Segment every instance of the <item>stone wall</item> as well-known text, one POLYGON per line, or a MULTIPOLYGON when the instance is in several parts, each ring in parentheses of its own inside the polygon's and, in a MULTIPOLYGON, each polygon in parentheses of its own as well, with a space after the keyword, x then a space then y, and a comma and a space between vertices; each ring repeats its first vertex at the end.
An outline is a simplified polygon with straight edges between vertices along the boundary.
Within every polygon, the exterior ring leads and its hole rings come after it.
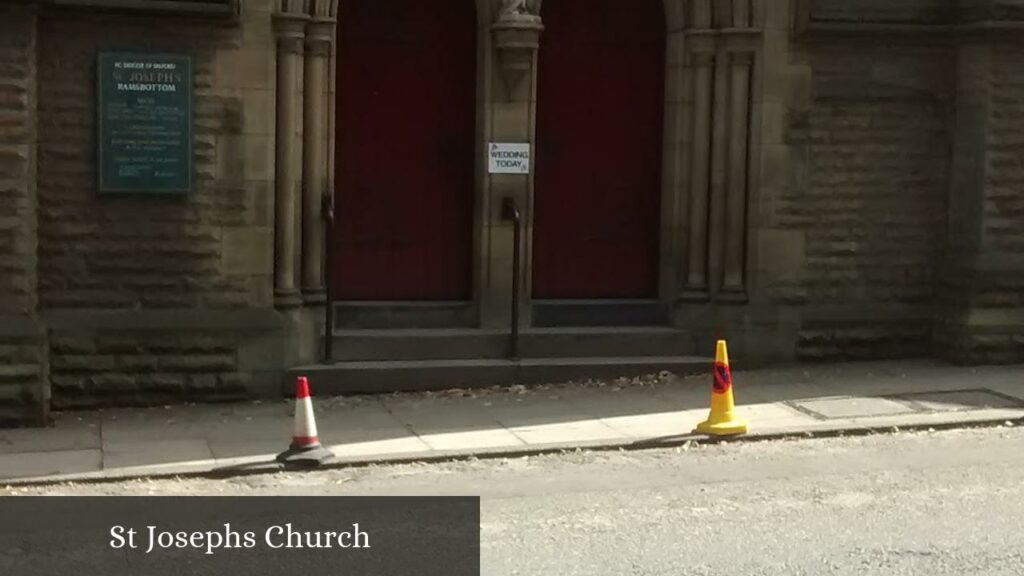
POLYGON ((50 409, 50 385, 48 375, 48 360, 46 352, 46 332, 35 320, 27 316, 0 316, 0 427, 25 424, 42 424, 47 422, 50 409))
POLYGON ((35 310, 36 259, 36 132, 35 128, 36 88, 35 48, 37 43, 34 12, 25 7, 7 5, 0 8, 0 314, 29 314, 35 310))
POLYGON ((248 396, 253 375, 240 370, 239 359, 240 335, 219 331, 183 333, 177 330, 142 330, 130 331, 103 329, 92 331, 57 331, 51 336, 50 347, 53 356, 51 377, 54 409, 86 408, 113 405, 119 406, 177 402, 191 400, 213 401, 242 399, 248 396))
POLYGON ((1019 41, 1004 39, 991 42, 978 38, 959 47, 959 68, 957 120, 957 145, 954 151, 950 241, 951 246, 941 292, 944 314, 937 321, 937 338, 943 354, 963 362, 972 363, 1024 361, 1024 194, 1024 74, 1024 59, 1019 41))
POLYGON ((269 16, 241 27, 192 21, 185 25, 167 18, 48 14, 40 21, 39 83, 40 300, 45 309, 150 309, 257 308, 271 305, 272 227, 272 48, 269 16), (195 191, 181 197, 96 195, 96 52, 119 47, 140 50, 184 52, 194 54, 195 84, 195 191))
POLYGON ((1021 104, 1024 94, 1018 15, 1021 1, 965 0, 958 2, 833 2, 829 0, 798 1, 797 32, 770 36, 766 86, 777 102, 766 121, 765 188, 762 192, 760 269, 764 292, 775 302, 789 306, 798 323, 795 357, 807 359, 932 355, 972 363, 1021 361, 1024 357, 1024 320, 1021 227, 1021 104), (775 271, 771 258, 783 264, 775 271))
POLYGON ((815 21, 850 22, 926 23, 948 22, 956 3, 952 0, 807 0, 811 19, 815 21))
POLYGON ((37 215, 35 110, 37 97, 35 52, 38 42, 36 31, 36 14, 27 4, 5 3, 0 9, 0 425, 12 423, 41 422, 47 419, 49 389, 46 376, 45 333, 36 322, 36 243, 37 215))
POLYGON ((271 1, 249 1, 240 22, 198 17, 175 19, 162 14, 136 15, 97 10, 91 13, 50 8, 41 11, 39 26, 39 294, 41 313, 49 328, 54 407, 61 408, 162 403, 189 400, 221 400, 278 393, 280 372, 287 363, 289 321, 273 310, 274 39, 271 16, 271 1), (98 195, 96 187, 96 53, 107 50, 191 53, 194 72, 194 189, 184 196, 98 195))
POLYGON ((988 118, 988 174, 986 180, 987 189, 983 207, 984 219, 983 234, 986 246, 991 252, 1004 256, 1003 265, 991 271, 990 280, 979 294, 979 304, 985 307, 1024 310, 1024 42, 1000 42, 992 48, 992 65, 991 106, 988 118))
POLYGON ((825 312, 809 312, 797 342, 797 357, 808 359, 865 358, 928 354, 930 343, 930 311, 945 246, 953 76, 947 64, 949 49, 943 45, 889 44, 880 47, 860 41, 837 41, 802 47, 811 79, 810 100, 788 108, 784 134, 791 158, 786 188, 777 194, 771 216, 777 230, 799 234, 804 259, 796 275, 769 288, 782 301, 825 312))

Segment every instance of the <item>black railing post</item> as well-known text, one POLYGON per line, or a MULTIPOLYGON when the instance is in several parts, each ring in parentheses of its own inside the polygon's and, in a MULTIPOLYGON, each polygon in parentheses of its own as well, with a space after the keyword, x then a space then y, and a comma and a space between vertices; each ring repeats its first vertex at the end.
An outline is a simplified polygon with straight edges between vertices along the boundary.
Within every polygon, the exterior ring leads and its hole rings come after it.
POLYGON ((334 316, 333 304, 334 300, 334 229, 335 219, 333 194, 329 190, 322 198, 322 212, 325 224, 324 255, 324 265, 323 270, 325 285, 325 310, 323 354, 322 364, 333 364, 334 316))
POLYGON ((511 318, 510 346, 509 357, 514 360, 519 359, 519 306, 521 281, 520 276, 521 240, 522 217, 514 199, 505 197, 502 218, 513 223, 513 244, 511 318))

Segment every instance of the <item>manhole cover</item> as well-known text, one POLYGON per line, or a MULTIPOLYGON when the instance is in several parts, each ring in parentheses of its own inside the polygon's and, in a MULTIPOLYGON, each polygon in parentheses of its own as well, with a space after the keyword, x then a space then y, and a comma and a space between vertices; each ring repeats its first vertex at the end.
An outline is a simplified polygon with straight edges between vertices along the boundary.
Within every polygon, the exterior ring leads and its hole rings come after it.
POLYGON ((935 392, 901 395, 900 398, 909 401, 925 410, 942 412, 947 411, 963 411, 989 409, 1003 409, 1024 408, 1024 401, 989 390, 978 389, 976 390, 967 390, 935 392))
POLYGON ((884 416, 913 413, 918 411, 906 404, 884 398, 868 397, 846 397, 815 400, 797 401, 792 402, 793 407, 823 419, 837 419, 884 416))

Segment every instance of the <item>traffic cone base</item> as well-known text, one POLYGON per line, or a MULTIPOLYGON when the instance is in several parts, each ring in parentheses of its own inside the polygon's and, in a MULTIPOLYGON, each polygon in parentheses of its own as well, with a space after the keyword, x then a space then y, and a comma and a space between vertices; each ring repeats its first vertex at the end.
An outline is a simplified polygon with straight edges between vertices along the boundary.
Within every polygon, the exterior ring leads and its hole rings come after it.
POLYGON ((294 444, 287 450, 278 455, 276 459, 279 463, 286 465, 287 467, 304 468, 312 468, 320 466, 329 462, 335 458, 333 453, 318 443, 316 446, 298 446, 294 444))
POLYGON ((719 339, 716 348, 716 356, 714 368, 714 378, 710 413, 708 419, 698 424, 695 431, 702 434, 714 436, 728 436, 748 433, 748 425, 746 421, 737 417, 734 410, 733 384, 726 342, 719 339))
POLYGON ((333 453, 322 446, 319 440, 307 378, 299 377, 296 384, 295 415, 292 442, 288 450, 278 455, 276 460, 287 467, 304 468, 313 468, 326 463, 334 458, 333 453))
POLYGON ((748 425, 745 421, 739 420, 730 421, 715 423, 708 421, 702 422, 697 425, 697 431, 703 434, 715 436, 723 436, 744 434, 748 432, 748 425))

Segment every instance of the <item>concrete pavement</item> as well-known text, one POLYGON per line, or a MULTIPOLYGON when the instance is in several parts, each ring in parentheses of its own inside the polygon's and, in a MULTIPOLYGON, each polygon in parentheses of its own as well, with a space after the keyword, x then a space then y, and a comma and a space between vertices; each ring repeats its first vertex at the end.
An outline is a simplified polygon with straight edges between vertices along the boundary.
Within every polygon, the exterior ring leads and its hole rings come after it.
MULTIPOLYGON (((680 378, 665 374, 653 377, 535 387, 315 399, 320 438, 336 453, 340 465, 492 455, 513 455, 582 448, 632 448, 670 446, 705 439, 690 432, 707 415, 710 386, 709 376, 680 378)), ((276 470, 273 457, 290 443, 290 401, 227 405, 178 406, 58 414, 54 428, 0 430, 0 482, 15 483, 191 474, 228 474, 276 470)), ((736 396, 740 414, 751 422, 750 438, 919 427, 945 427, 1009 421, 1024 424, 1024 366, 965 368, 929 361, 837 364, 735 372, 736 396)))

